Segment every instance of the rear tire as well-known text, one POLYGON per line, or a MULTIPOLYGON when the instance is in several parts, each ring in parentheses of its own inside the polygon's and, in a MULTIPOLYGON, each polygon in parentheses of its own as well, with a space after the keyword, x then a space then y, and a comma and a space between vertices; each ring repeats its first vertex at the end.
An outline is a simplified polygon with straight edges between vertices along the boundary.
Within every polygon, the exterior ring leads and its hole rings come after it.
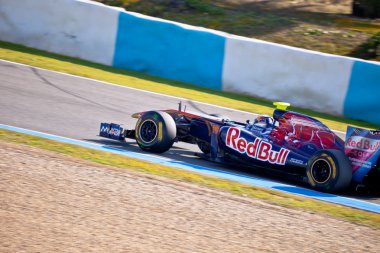
POLYGON ((338 150, 320 150, 313 155, 308 162, 306 174, 307 174, 308 181, 311 187, 319 191, 328 192, 336 192, 341 191, 345 189, 350 185, 352 177, 352 168, 350 163, 346 155, 342 151, 338 150))
POLYGON ((155 111, 150 111, 145 113, 141 116, 136 124, 135 131, 135 135, 137 143, 142 150, 151 152, 156 153, 162 153, 170 149, 172 146, 176 136, 176 125, 173 119, 169 114, 165 112, 155 111))

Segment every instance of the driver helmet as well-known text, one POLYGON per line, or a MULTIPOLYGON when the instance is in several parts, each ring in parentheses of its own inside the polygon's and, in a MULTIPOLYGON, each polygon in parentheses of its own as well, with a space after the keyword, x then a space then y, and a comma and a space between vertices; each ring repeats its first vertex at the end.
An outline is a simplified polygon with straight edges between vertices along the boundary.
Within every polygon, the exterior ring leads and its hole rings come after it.
POLYGON ((255 119, 253 124, 256 126, 262 127, 264 128, 270 126, 274 125, 273 124, 273 118, 267 115, 258 115, 255 119))

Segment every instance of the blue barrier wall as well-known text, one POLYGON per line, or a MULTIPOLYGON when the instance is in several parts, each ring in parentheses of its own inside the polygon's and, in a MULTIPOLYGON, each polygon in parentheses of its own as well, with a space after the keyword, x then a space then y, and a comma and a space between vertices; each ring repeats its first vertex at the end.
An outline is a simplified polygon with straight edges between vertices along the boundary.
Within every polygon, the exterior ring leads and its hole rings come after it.
MULTIPOLYGON (((247 94, 246 90, 240 87, 252 86, 255 80, 269 87, 269 92, 273 96, 266 99, 281 99, 279 89, 287 83, 296 86, 297 94, 293 94, 296 105, 318 110, 327 113, 332 113, 355 119, 360 119, 380 125, 380 65, 355 59, 288 47, 272 43, 266 43, 242 37, 231 36, 220 32, 150 17, 136 13, 120 11, 114 53, 113 66, 123 68, 219 90, 224 89, 235 92, 247 94), (264 76, 253 73, 252 58, 249 54, 250 50, 257 50, 257 44, 263 44, 263 51, 272 57, 259 57, 257 65, 267 72, 264 76), (323 96, 325 100, 322 105, 318 94, 326 92, 320 90, 309 92, 310 85, 315 86, 314 80, 319 82, 316 86, 321 87, 328 86, 331 93, 327 96, 323 96), (241 41, 241 55, 234 53, 227 54, 233 46, 227 44, 233 40, 241 41), (273 57, 280 48, 284 51, 282 57, 273 57), (295 60, 294 51, 301 59, 310 59, 305 62, 295 60), (311 81, 307 82, 298 77, 310 76, 311 81), (316 62, 322 62, 319 69, 314 66, 316 62), (275 71, 277 65, 281 65, 280 71, 275 71), (272 80, 280 77, 279 84, 272 80), (293 64, 286 64, 289 60, 293 64), (252 76, 251 80, 245 77, 252 76), (314 105, 309 101, 315 101, 314 105)), ((256 96, 264 97, 257 89, 253 89, 256 96)))
POLYGON ((380 125, 380 64, 358 60, 354 62, 352 69, 350 81, 345 100, 344 109, 344 116, 350 118, 368 121, 380 125))
POLYGON ((225 39, 225 37, 221 35, 208 30, 152 18, 133 13, 121 12, 119 18, 118 29, 115 48, 113 66, 133 70, 167 78, 181 81, 215 89, 221 89, 225 39))

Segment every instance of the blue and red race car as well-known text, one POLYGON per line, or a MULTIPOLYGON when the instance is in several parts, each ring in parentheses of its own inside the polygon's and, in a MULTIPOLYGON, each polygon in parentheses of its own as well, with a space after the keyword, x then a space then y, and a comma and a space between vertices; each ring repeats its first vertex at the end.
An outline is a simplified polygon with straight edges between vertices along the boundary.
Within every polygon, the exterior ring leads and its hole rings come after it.
POLYGON ((173 143, 178 141, 197 144, 205 158, 212 161, 231 164, 241 164, 258 167, 299 175, 313 188, 320 191, 333 192, 344 190, 351 184, 371 186, 380 186, 380 130, 374 131, 351 127, 348 127, 345 142, 321 122, 313 118, 299 113, 285 110, 289 104, 276 101, 273 117, 265 116, 258 116, 254 121, 238 122, 222 117, 187 112, 179 106, 178 110, 147 111, 133 114, 132 117, 138 118, 135 129, 124 129, 117 124, 111 123, 101 123, 100 136, 118 140, 123 140, 127 138, 135 139, 141 149, 149 152, 160 153, 167 151, 172 147, 173 143))

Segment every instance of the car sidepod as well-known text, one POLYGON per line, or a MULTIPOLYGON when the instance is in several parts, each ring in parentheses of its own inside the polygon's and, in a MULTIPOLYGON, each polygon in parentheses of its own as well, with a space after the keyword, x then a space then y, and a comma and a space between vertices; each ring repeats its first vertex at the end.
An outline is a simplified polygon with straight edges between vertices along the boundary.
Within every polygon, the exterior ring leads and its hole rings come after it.
POLYGON ((259 136, 242 127, 234 126, 225 126, 220 129, 219 134, 219 148, 224 150, 225 152, 239 160, 243 160, 250 163, 268 167, 282 169, 285 173, 292 167, 300 169, 299 171, 304 172, 308 161, 308 157, 300 155, 285 147, 274 144, 273 142, 263 136, 259 136))

